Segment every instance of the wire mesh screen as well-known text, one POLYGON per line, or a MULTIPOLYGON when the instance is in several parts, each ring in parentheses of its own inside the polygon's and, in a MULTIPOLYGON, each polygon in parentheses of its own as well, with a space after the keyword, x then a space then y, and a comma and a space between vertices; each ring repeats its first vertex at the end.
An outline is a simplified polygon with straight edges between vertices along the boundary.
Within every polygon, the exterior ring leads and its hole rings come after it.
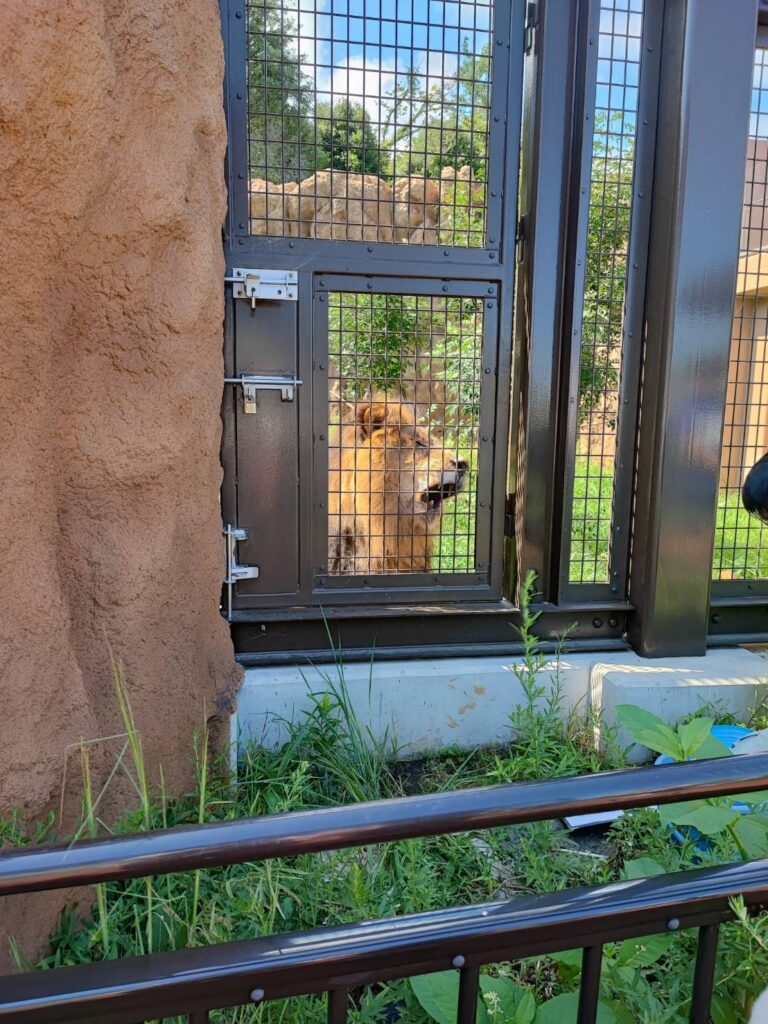
POLYGON ((580 328, 580 355, 578 393, 578 421, 571 520, 570 582, 609 582, 619 394, 623 344, 623 328, 641 54, 642 0, 601 0, 587 233, 583 306, 580 328))
POLYGON ((768 578, 768 529, 744 511, 741 500, 741 485, 750 468, 768 450, 768 51, 758 47, 755 58, 751 113, 750 136, 748 141, 741 237, 731 345, 713 565, 714 578, 718 580, 768 578))
POLYGON ((333 576, 431 572, 466 573, 475 569, 483 301, 477 298, 334 292, 329 294, 329 380, 328 573, 333 576))
POLYGON ((491 0, 249 0, 247 10, 250 231, 257 235, 484 247, 486 212, 485 185, 488 164, 492 13, 491 0))

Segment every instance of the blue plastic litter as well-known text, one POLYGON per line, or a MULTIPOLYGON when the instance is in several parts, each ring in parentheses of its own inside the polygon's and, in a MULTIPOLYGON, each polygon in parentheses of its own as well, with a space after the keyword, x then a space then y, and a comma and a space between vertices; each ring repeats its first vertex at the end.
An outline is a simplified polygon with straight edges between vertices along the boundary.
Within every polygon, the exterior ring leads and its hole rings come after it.
MULTIPOLYGON (((712 737, 731 750, 739 740, 747 736, 754 735, 754 731, 745 727, 733 725, 714 725, 711 730, 712 737)), ((671 834, 674 841, 682 845, 686 839, 695 840, 700 836, 699 832, 691 827, 681 830, 670 825, 671 834)), ((747 804, 734 800, 733 804, 734 810, 744 814, 750 813, 752 809, 747 804)), ((669 764, 674 763, 675 759, 667 755, 661 755, 656 759, 655 764, 669 764)), ((695 845, 695 849, 703 851, 709 850, 709 845, 706 839, 702 838, 695 845)))

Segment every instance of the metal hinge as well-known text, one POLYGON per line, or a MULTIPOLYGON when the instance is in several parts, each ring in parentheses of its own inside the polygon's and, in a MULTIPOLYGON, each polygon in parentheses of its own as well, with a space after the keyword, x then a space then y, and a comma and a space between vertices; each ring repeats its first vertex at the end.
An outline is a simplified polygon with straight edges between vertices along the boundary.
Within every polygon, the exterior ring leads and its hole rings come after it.
POLYGON ((230 621, 232 617, 233 595, 234 584, 246 579, 255 579, 259 577, 259 568, 255 566, 243 565, 239 564, 237 558, 237 543, 247 538, 249 531, 227 524, 222 531, 225 538, 226 556, 225 568, 226 574, 224 582, 227 589, 227 616, 230 621))
POLYGON ((294 375, 290 376, 264 375, 241 375, 240 377, 230 378, 225 378, 224 383, 242 386, 243 396, 243 413, 253 413, 257 412, 256 395, 257 390, 280 390, 282 401, 293 401, 296 387, 300 386, 303 382, 294 375))
POLYGON ((512 493, 507 495, 504 523, 504 535, 511 538, 515 536, 516 504, 516 493, 512 493))
POLYGON ((526 22, 525 26, 524 47, 526 54, 530 54, 533 50, 535 38, 535 32, 538 22, 538 4, 535 2, 529 2, 527 6, 526 22))
POLYGON ((233 284, 233 298, 250 299, 252 309, 258 300, 297 301, 298 274, 294 271, 267 269, 233 268, 232 276, 226 276, 224 280, 233 284))
POLYGON ((526 253, 526 220, 524 216, 518 220, 516 239, 516 260, 519 265, 524 262, 526 253))

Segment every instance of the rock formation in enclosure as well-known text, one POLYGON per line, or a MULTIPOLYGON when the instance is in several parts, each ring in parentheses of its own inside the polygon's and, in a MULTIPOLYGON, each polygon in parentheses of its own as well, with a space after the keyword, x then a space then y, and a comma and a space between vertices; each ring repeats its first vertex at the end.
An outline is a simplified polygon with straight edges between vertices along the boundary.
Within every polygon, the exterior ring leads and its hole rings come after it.
POLYGON ((348 173, 341 171, 319 171, 300 182, 273 183, 256 177, 250 181, 251 233, 256 235, 420 244, 437 244, 442 241, 440 232, 462 231, 457 218, 464 217, 477 218, 479 224, 472 231, 478 231, 485 199, 485 185, 473 178, 471 167, 443 168, 440 180, 417 176, 397 176, 392 185, 378 176, 348 173))
MULTIPOLYGON (((129 0, 28 1, 0 6, 3 83, 0 93, 0 248, 3 270, 0 379, 3 583, 0 612, 0 674, 4 704, 0 728, 0 815, 7 817, 16 805, 32 823, 58 808, 63 788, 69 796, 60 838, 75 830, 81 792, 80 740, 88 741, 97 792, 120 754, 122 726, 113 689, 108 646, 125 662, 127 684, 151 782, 158 784, 161 764, 168 793, 184 792, 194 781, 194 732, 224 732, 239 676, 227 628, 218 607, 223 567, 219 502, 223 319, 221 223, 226 209, 223 165, 226 137, 221 98, 223 63, 218 4, 213 0, 129 0)), ((8 935, 16 935, 24 953, 35 956, 53 921, 61 893, 2 901, 0 954, 7 969, 8 935)), ((120 772, 98 810, 108 820, 136 804, 136 794, 120 772)))

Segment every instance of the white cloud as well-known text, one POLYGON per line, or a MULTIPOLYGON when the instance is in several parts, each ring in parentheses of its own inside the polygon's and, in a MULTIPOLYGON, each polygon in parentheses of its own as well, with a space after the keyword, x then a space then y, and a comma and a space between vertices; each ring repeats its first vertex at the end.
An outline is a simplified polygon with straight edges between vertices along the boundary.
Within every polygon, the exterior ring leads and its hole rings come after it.
POLYGON ((339 39, 331 43, 328 38, 332 33, 331 0, 297 0, 290 15, 296 27, 296 47, 302 58, 303 71, 314 83, 318 101, 335 103, 346 98, 364 105, 375 128, 386 116, 385 102, 394 90, 399 76, 414 66, 423 77, 421 84, 427 88, 440 90, 445 79, 455 74, 459 63, 458 54, 439 50, 415 49, 401 47, 396 51, 390 46, 366 44, 339 39), (345 58, 338 60, 339 50, 345 53, 345 58), (397 63, 389 55, 398 52, 397 63), (333 50, 337 58, 332 66, 333 50), (318 29, 323 39, 317 40, 318 29))
POLYGON ((345 64, 334 66, 331 83, 332 103, 347 98, 357 103, 362 103, 369 114, 374 125, 379 124, 382 117, 382 103, 394 89, 396 79, 394 62, 377 63, 359 56, 349 58, 345 64))
POLYGON ((330 0, 300 0, 297 10, 292 11, 292 16, 297 28, 297 49, 302 58, 305 72, 317 80, 318 65, 328 64, 330 57, 330 42, 316 39, 317 31, 317 15, 330 12, 330 0))

